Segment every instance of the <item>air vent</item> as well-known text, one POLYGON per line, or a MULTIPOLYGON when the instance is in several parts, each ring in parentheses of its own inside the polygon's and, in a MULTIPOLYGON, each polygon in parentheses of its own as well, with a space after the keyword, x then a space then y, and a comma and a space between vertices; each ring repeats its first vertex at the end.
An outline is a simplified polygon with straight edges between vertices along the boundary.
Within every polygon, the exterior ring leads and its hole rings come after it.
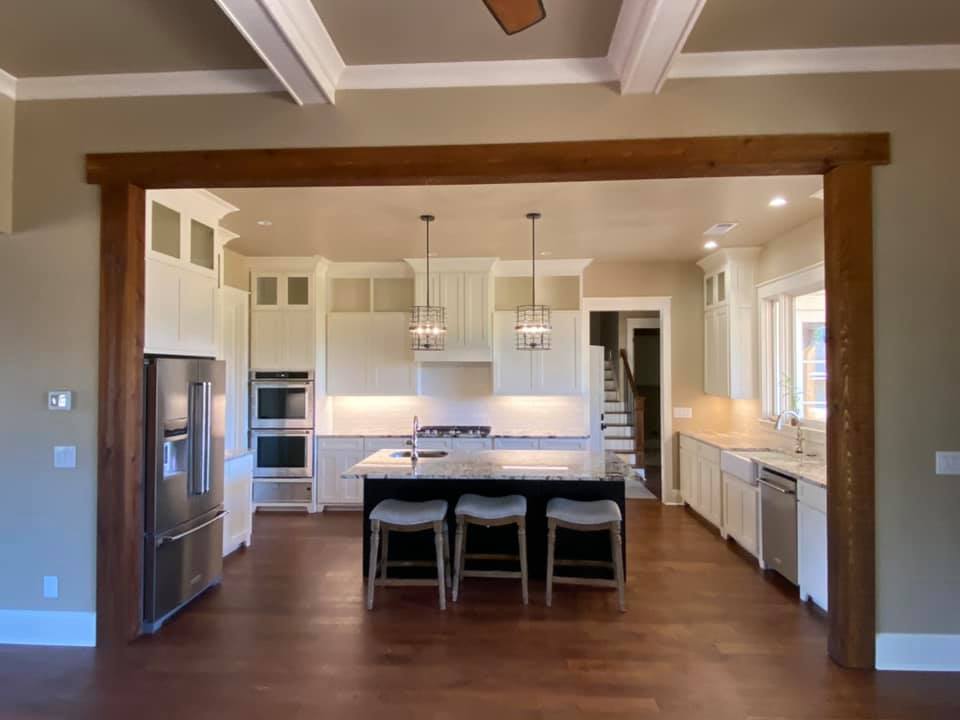
POLYGON ((718 223, 712 226, 705 231, 703 235, 713 237, 722 236, 728 233, 735 228, 739 224, 736 222, 725 222, 723 223, 718 223))

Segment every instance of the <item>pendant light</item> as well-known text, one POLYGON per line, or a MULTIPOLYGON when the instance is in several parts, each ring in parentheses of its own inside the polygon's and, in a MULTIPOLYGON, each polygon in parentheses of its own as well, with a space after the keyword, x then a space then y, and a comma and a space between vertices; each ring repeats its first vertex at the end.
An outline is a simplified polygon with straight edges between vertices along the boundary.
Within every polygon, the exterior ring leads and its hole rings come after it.
POLYGON ((541 218, 541 213, 532 212, 525 215, 531 222, 531 236, 532 240, 531 251, 532 264, 531 281, 531 304, 518 306, 516 312, 516 349, 532 351, 549 350, 551 346, 551 331, 550 308, 545 305, 536 305, 536 221, 541 218))
POLYGON ((425 223, 426 233, 426 275, 425 279, 426 295, 426 305, 415 305, 411 308, 410 315, 409 329, 411 349, 415 351, 443 351, 445 347, 446 325, 445 308, 441 306, 431 306, 430 301, 430 223, 436 219, 433 215, 426 214, 419 217, 425 223))

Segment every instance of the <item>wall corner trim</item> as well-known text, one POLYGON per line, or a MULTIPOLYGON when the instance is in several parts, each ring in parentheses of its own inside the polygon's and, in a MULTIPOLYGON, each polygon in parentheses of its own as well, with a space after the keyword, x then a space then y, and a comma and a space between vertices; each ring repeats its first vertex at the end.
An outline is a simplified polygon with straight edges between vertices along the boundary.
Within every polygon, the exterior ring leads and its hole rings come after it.
POLYGON ((54 646, 94 647, 96 643, 96 612, 65 611, 0 610, 0 644, 54 646))
POLYGON ((887 670, 939 672, 960 672, 960 634, 920 634, 878 633, 876 637, 876 670, 887 670))

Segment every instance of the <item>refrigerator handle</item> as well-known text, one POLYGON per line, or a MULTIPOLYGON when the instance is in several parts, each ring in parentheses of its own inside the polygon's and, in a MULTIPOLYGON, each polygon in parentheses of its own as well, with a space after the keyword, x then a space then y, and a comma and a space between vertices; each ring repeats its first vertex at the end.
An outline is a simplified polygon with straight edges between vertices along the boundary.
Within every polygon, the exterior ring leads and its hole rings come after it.
POLYGON ((189 491, 190 495, 203 495, 210 491, 211 480, 210 467, 211 443, 212 383, 208 382, 191 383, 189 396, 190 440, 190 474, 189 491))

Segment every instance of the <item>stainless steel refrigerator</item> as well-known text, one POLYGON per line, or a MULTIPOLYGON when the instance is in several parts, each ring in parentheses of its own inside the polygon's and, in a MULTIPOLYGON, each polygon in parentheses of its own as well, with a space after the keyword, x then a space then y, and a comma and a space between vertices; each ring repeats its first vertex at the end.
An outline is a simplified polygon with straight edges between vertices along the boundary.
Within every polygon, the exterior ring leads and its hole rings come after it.
POLYGON ((146 357, 145 362, 145 483, 144 608, 143 631, 149 633, 156 632, 168 618, 208 588, 219 583, 222 578, 224 436, 225 418, 225 371, 223 361, 182 358, 146 357))

